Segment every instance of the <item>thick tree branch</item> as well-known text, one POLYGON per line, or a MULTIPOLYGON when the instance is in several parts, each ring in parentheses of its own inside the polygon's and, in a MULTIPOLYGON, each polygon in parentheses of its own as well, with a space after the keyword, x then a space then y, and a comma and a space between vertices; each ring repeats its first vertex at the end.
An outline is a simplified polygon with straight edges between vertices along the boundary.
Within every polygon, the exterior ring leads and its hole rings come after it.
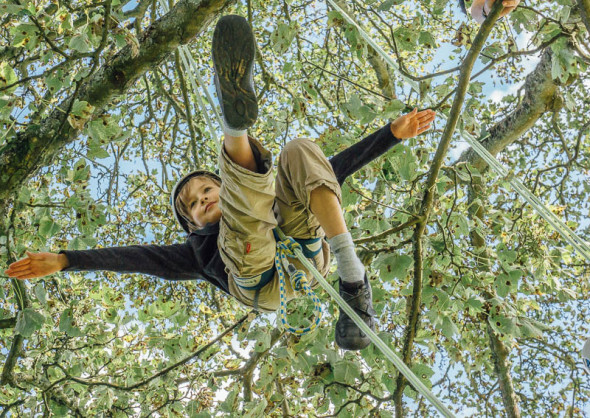
MULTIPOLYGON (((105 109, 114 98, 124 93, 133 86, 139 77, 147 71, 159 65, 173 51, 181 44, 185 44, 210 24, 213 19, 236 0, 181 0, 170 12, 147 29, 139 43, 138 51, 133 51, 132 45, 125 47, 108 63, 104 65, 80 87, 76 99, 86 101, 95 108, 93 115, 97 115, 105 109)), ((6 145, 0 149, 0 216, 5 215, 8 197, 17 190, 40 168, 49 164, 63 146, 76 139, 81 132, 66 122, 66 110, 72 107, 73 95, 59 104, 49 115, 38 124, 30 124, 26 130, 9 139, 6 145)))
POLYGON ((265 350, 261 352, 255 352, 250 358, 246 364, 241 369, 243 373, 243 383, 244 401, 248 402, 252 401, 252 393, 251 386, 253 374, 256 367, 260 360, 266 357, 272 348, 284 333, 284 329, 276 328, 271 332, 271 337, 269 347, 265 350))
MULTIPOLYGON (((544 113, 550 110, 557 110, 561 105, 562 101, 559 96, 558 83, 552 79, 551 72, 553 50, 549 48, 544 52, 538 65, 527 77, 523 86, 524 94, 520 103, 512 113, 497 123, 488 130, 489 136, 480 143, 494 156, 518 139, 524 133, 533 126, 544 113)), ((475 166, 478 170, 483 171, 487 165, 471 148, 463 153, 457 162, 468 162, 475 166)))
POLYGON ((13 318, 8 318, 0 319, 0 329, 13 328, 16 324, 16 317, 11 317, 13 318))
MULTIPOLYGON (((508 359, 509 353, 508 347, 501 340, 499 336, 491 326, 489 322, 489 315, 486 321, 486 330, 494 363, 494 371, 498 377, 501 395, 506 413, 509 418, 516 418, 520 417, 520 412, 518 404, 518 398, 515 392, 510 372, 510 364, 508 359)), ((476 202, 486 202, 485 190, 480 177, 474 179, 469 189, 469 215, 472 219, 477 218, 480 222, 484 222, 485 207, 481 204, 476 202)), ((471 242, 475 252, 478 254, 477 261, 477 270, 482 273, 490 271, 490 265, 489 254, 487 250, 485 238, 478 233, 474 228, 470 233, 471 242)), ((491 299, 495 296, 489 291, 484 291, 484 295, 487 299, 491 299)))

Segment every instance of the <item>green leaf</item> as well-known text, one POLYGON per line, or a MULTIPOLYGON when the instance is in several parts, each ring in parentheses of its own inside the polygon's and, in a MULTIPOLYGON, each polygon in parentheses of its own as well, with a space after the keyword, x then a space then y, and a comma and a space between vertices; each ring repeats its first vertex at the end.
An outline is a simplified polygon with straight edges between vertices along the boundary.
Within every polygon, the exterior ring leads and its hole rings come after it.
POLYGON ((387 255, 379 262, 379 266, 381 274, 382 281, 390 281, 396 278, 402 280, 408 275, 408 271, 410 267, 413 263, 413 258, 407 255, 387 255))
POLYGON ((284 54, 288 49, 294 38, 297 33, 297 29, 294 27, 294 23, 289 24, 283 23, 279 23, 271 35, 270 39, 272 44, 273 49, 279 54, 284 54))
POLYGON ((234 413, 236 410, 238 400, 237 398, 239 393, 239 389, 236 388, 229 392, 226 397, 225 401, 220 404, 219 406, 221 410, 222 411, 230 413, 234 413))
POLYGON ((466 306, 467 304, 470 308, 470 312, 471 311, 475 313, 483 312, 483 300, 478 296, 473 296, 466 301, 466 306))
POLYGON ((492 328, 498 333, 502 335, 506 335, 515 337, 519 337, 519 333, 517 327, 516 327, 514 318, 505 316, 500 314, 495 315, 489 317, 489 322, 492 328))
MULTIPOLYGON (((0 89, 5 88, 5 87, 13 84, 18 81, 18 79, 12 67, 5 62, 0 62, 0 89)), ((18 86, 13 86, 6 90, 2 91, 3 94, 12 94, 16 90, 18 86)))
POLYGON ((96 245, 97 241, 95 238, 91 237, 87 237, 79 236, 81 237, 76 237, 69 242, 68 245, 68 249, 71 250, 84 250, 90 248, 88 247, 93 247, 96 245))
POLYGON ((40 303, 42 306, 47 307, 46 292, 46 291, 42 283, 37 283, 34 288, 34 292, 37 299, 40 303))
POLYGON ((517 323, 518 328, 520 333, 523 337, 531 338, 535 338, 542 337, 542 330, 526 318, 518 318, 517 323))
POLYGON ((385 11, 389 10, 392 6, 401 4, 406 0, 387 0, 385 1, 379 5, 378 10, 381 11, 385 11))
POLYGON ((23 10, 25 6, 14 4, 10 4, 2 3, 4 4, 0 4, 0 15, 15 14, 23 10))
POLYGON ((347 208, 348 206, 355 205, 359 202, 360 197, 358 193, 352 189, 346 183, 342 186, 341 190, 342 198, 342 204, 343 208, 347 208))
POLYGON ((103 144, 110 141, 114 138, 120 134, 121 130, 120 126, 115 121, 110 118, 100 118, 100 119, 91 121, 87 126, 87 132, 93 140, 95 142, 98 144, 103 144))
POLYGON ((76 35, 72 37, 69 43, 69 47, 74 50, 81 53, 85 53, 90 51, 90 43, 86 34, 82 33, 76 35))
POLYGON ((255 346, 254 348, 256 352, 262 352, 266 350, 270 347, 271 337, 269 330, 265 326, 254 330, 249 333, 249 338, 255 340, 255 346))
POLYGON ((80 329, 75 326, 75 322, 73 317, 73 313, 72 309, 68 308, 62 312, 59 322, 59 330, 66 333, 69 337, 79 337, 83 335, 80 329))
POLYGON ((359 365, 352 361, 345 359, 334 364, 334 378, 338 381, 344 383, 350 384, 354 384, 356 379, 360 377, 360 370, 359 365))
POLYGON ((430 48, 432 48, 436 47, 436 41, 434 37, 430 32, 426 31, 420 31, 419 39, 419 43, 426 46, 430 48))
POLYGON ((46 238, 52 237, 54 235, 61 229, 60 225, 56 223, 48 216, 41 217, 39 224, 39 235, 46 238))
POLYGON ((81 118, 85 119, 89 118, 94 110, 94 106, 90 105, 87 101, 83 101, 79 100, 78 101, 77 98, 72 107, 71 114, 72 114, 81 118))
POLYGON ((412 372, 416 375, 427 388, 432 388, 432 383, 430 379, 434 374, 433 370, 427 366, 423 364, 416 364, 411 367, 412 372))
POLYGON ((401 101, 397 99, 392 99, 394 100, 389 101, 383 110, 381 117, 385 119, 388 118, 393 119, 397 118, 400 114, 407 106, 401 101))
POLYGON ((36 331, 40 329, 43 325, 45 321, 45 317, 31 308, 26 308, 18 313, 15 329, 15 332, 21 335, 26 338, 28 338, 36 331))
POLYGON ((37 47, 38 40, 37 36, 38 32, 38 28, 34 25, 30 24, 21 24, 11 28, 10 31, 13 36, 11 46, 16 47, 25 47, 29 50, 32 50, 36 45, 37 47))
POLYGON ((246 413, 242 415, 245 418, 258 418, 264 416, 264 411, 268 404, 266 399, 264 397, 259 400, 254 401, 246 403, 244 406, 246 413))
POLYGON ((451 339, 454 335, 458 333, 459 331, 456 325, 452 322, 450 318, 444 315, 441 327, 441 329, 443 334, 446 338, 451 339))

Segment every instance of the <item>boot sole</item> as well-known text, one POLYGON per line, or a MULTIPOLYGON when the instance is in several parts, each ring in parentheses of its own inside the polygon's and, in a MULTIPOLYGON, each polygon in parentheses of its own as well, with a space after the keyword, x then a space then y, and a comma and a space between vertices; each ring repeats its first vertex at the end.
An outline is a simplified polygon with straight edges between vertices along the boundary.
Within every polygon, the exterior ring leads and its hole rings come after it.
POLYGON ((215 71, 217 77, 219 100, 225 120, 231 128, 239 130, 247 129, 255 123, 258 113, 257 98, 250 77, 253 67, 256 51, 254 35, 247 20, 240 16, 234 15, 229 15, 221 18, 218 22, 214 31, 212 46, 212 54, 215 71))

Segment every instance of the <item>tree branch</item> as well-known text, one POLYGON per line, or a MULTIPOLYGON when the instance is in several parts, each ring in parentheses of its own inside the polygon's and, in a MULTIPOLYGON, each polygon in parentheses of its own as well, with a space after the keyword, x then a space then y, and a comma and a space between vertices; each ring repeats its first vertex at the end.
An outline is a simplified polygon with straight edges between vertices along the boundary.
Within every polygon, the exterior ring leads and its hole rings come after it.
MULTIPOLYGON (((137 51, 133 51, 132 46, 128 46, 119 51, 108 64, 104 65, 81 86, 76 96, 78 100, 86 101, 95 108, 92 116, 99 114, 109 105, 114 98, 124 93, 147 71, 159 65, 173 51, 180 45, 186 43, 208 26, 213 19, 236 0, 182 0, 166 15, 145 31, 137 51)), ((40 168, 51 163, 62 147, 76 139, 81 132, 66 122, 67 116, 65 110, 71 108, 74 97, 70 96, 64 100, 44 119, 38 124, 30 124, 26 130, 8 139, 6 145, 0 149, 0 217, 5 214, 9 196, 18 189, 40 168)))
MULTIPOLYGON (((557 110, 561 105, 558 87, 559 83, 552 79, 551 72, 553 51, 549 48, 544 52, 538 66, 527 76, 523 86, 524 92, 523 98, 515 110, 505 118, 497 123, 488 130, 489 136, 481 143, 492 155, 496 155, 518 139, 522 134, 532 127, 543 114, 550 110, 557 110)), ((474 149, 469 148, 461 156, 457 162, 469 162, 481 172, 488 166, 475 152, 474 149)))
MULTIPOLYGON (((423 260, 421 239, 426 227, 434 199, 436 181, 446 155, 458 121, 470 81, 470 76, 475 62, 503 7, 500 2, 496 2, 487 18, 480 28, 467 55, 462 64, 456 93, 442 137, 437 148, 425 186, 425 191, 420 212, 421 222, 417 223, 414 234, 414 266, 413 289, 411 308, 408 317, 408 323, 404 332, 404 345, 401 359, 410 366, 414 339, 418 329, 420 316, 423 272, 422 267, 423 260)), ((396 411, 396 416, 403 416, 402 396, 406 381, 405 377, 400 372, 397 378, 394 399, 396 411)))
POLYGON ((201 354, 215 344, 241 324, 247 319, 249 318, 250 314, 247 314, 240 319, 229 328, 204 346, 183 359, 165 368, 148 378, 129 386, 123 386, 112 383, 79 378, 68 375, 66 370, 60 366, 58 366, 66 375, 68 380, 69 380, 89 386, 104 386, 119 390, 128 391, 136 389, 145 385, 157 378, 165 375, 178 367, 187 363, 201 354))
POLYGON ((13 318, 8 318, 0 319, 0 329, 13 328, 16 324, 16 322, 17 318, 15 317, 11 317, 13 318))

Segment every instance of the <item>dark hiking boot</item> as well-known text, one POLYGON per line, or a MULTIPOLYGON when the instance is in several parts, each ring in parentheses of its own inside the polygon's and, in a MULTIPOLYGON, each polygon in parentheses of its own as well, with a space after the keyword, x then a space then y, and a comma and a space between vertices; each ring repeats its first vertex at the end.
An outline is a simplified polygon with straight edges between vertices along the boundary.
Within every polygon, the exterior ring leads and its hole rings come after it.
POLYGON ((235 15, 228 15, 219 19, 214 31, 212 45, 212 55, 215 72, 215 80, 218 97, 226 126, 235 130, 244 130, 253 125, 257 118, 258 110, 256 94, 254 90, 252 73, 256 50, 254 35, 248 22, 243 17, 235 15))
MULTIPOLYGON (((362 285, 356 289, 348 289, 340 279, 339 294, 354 310, 363 320, 374 332, 376 323, 374 316, 375 312, 372 305, 372 293, 369 281, 368 281, 366 274, 362 285)), ((340 309, 339 319, 336 324, 335 335, 335 341, 340 348, 351 350, 360 350, 366 347, 370 344, 370 340, 360 329, 344 311, 340 309)))

